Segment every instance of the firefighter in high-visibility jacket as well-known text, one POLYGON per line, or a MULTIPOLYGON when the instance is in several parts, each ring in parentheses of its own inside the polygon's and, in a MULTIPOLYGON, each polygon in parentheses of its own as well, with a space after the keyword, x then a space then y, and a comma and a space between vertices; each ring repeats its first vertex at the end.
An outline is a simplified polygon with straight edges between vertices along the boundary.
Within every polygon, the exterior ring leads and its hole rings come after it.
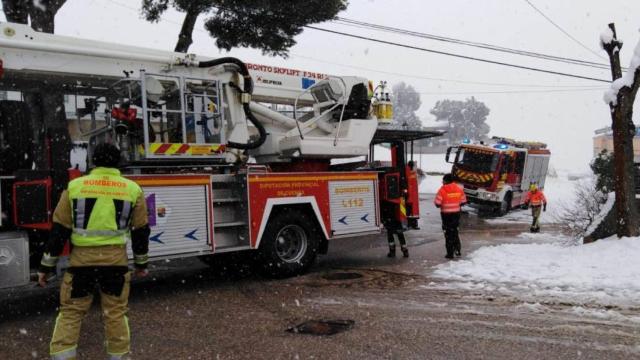
POLYGON ((443 184, 438 191, 434 202, 436 207, 440 208, 441 213, 442 225, 445 237, 446 249, 446 258, 451 259, 455 256, 461 256, 461 244, 458 232, 461 208, 467 201, 464 191, 454 182, 452 174, 445 174, 443 177, 443 184))
POLYGON ((130 351, 130 333, 127 316, 130 279, 126 247, 127 240, 131 239, 134 258, 135 276, 147 276, 148 249, 150 229, 148 223, 147 209, 143 191, 136 183, 121 176, 117 168, 120 158, 120 151, 112 144, 100 144, 94 149, 93 162, 96 167, 88 175, 72 180, 62 194, 53 216, 54 223, 38 273, 40 286, 46 286, 47 274, 53 271, 67 239, 71 240, 70 265, 64 275, 60 289, 60 308, 50 344, 51 359, 75 359, 82 319, 90 308, 95 288, 99 288, 105 328, 106 350, 110 359, 120 359, 130 351))
POLYGON ((541 214, 541 210, 546 212, 547 202, 545 195, 542 190, 538 189, 537 184, 531 184, 530 189, 526 195, 524 203, 525 206, 531 206, 532 216, 533 217, 532 222, 530 229, 530 232, 535 233, 539 232, 540 228, 539 223, 539 218, 541 214))

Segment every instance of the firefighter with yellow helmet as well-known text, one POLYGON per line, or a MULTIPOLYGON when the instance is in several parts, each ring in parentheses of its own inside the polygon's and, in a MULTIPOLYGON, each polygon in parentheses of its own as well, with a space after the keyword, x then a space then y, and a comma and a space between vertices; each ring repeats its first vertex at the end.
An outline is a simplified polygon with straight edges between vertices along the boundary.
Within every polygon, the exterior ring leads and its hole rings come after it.
POLYGON ((531 233, 537 233, 540 229, 539 222, 539 218, 541 214, 541 210, 546 212, 547 202, 545 195, 542 190, 538 189, 538 184, 532 183, 528 192, 525 198, 524 205, 527 206, 531 206, 533 220, 530 229, 531 233))
POLYGON ((112 144, 100 144, 94 149, 93 162, 96 167, 88 175, 72 180, 62 194, 53 216, 54 223, 39 270, 39 285, 44 286, 47 281, 47 274, 53 271, 67 239, 71 239, 70 266, 64 275, 60 290, 60 307, 50 345, 51 359, 75 359, 82 319, 90 308, 95 288, 99 289, 105 327, 106 349, 110 359, 120 359, 130 351, 130 335, 127 316, 130 278, 126 247, 127 240, 131 239, 134 256, 135 276, 147 276, 148 247, 150 231, 145 200, 142 189, 134 182, 121 176, 117 167, 120 160, 120 151, 112 144))

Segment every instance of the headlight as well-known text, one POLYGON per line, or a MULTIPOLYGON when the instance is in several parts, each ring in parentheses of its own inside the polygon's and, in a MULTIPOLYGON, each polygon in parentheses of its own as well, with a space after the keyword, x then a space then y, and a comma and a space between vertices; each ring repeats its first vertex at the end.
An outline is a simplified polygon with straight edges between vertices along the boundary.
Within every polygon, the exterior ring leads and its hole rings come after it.
POLYGON ((497 201, 498 199, 498 195, 494 193, 488 192, 481 192, 480 194, 479 192, 479 197, 482 199, 493 201, 497 201))

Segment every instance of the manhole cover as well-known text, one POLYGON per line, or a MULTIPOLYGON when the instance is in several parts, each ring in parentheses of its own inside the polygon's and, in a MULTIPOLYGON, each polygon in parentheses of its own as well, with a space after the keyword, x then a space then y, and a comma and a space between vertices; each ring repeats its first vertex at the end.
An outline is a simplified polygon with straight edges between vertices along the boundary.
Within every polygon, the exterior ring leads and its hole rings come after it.
POLYGON ((351 280, 361 278, 363 277, 363 275, 359 273, 355 272, 336 272, 334 273, 330 273, 323 276, 322 275, 323 279, 328 280, 334 281, 335 280, 351 280))
POLYGON ((347 320, 340 319, 336 320, 312 320, 287 328, 287 332, 298 334, 325 335, 331 335, 345 331, 350 330, 356 322, 353 320, 347 320))

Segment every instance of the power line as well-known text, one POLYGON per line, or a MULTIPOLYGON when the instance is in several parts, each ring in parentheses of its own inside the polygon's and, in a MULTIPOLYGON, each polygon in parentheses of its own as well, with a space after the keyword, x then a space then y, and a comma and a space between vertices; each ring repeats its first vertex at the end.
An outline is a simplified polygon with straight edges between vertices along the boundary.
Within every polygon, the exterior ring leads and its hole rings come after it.
MULTIPOLYGON (((434 50, 393 43, 382 40, 374 39, 346 33, 343 33, 331 30, 319 28, 312 26, 306 26, 304 27, 316 30, 329 32, 345 36, 353 37, 376 42, 397 46, 405 47, 418 50, 457 57, 484 62, 524 69, 546 73, 583 79, 610 83, 610 81, 582 76, 569 74, 547 70, 534 68, 511 64, 499 62, 491 60, 477 58, 434 50)), ((130 9, 134 8, 114 0, 106 0, 116 5, 130 9)), ((460 80, 455 80, 432 78, 426 78, 424 79, 432 80, 464 83, 460 80)), ((486 83, 469 81, 466 83, 474 83, 498 86, 503 85, 498 83, 486 83)), ((178 25, 182 25, 178 22, 161 17, 162 20, 178 25)), ((389 72, 377 70, 368 70, 371 71, 376 71, 382 73, 394 74, 389 72)), ((308 58, 315 61, 326 62, 326 61, 308 58)), ((504 84, 504 86, 521 86, 519 85, 510 85, 504 84)), ((416 78, 422 78, 414 75, 409 76, 416 78)), ((396 74, 399 76, 406 76, 406 74, 396 74)), ((342 66, 353 67, 348 65, 338 64, 342 66)), ((205 32, 203 29, 197 29, 198 31, 205 32)), ((536 84, 531 87, 538 87, 536 84)))
POLYGON ((550 23, 565 35, 579 45, 588 51, 592 54, 604 60, 607 60, 603 56, 597 53, 591 49, 571 35, 540 10, 529 0, 523 0, 550 23))
POLYGON ((561 76, 577 78, 587 80, 609 83, 611 81, 602 79, 567 73, 514 64, 503 62, 469 56, 447 52, 420 47, 392 42, 343 32, 310 26, 305 26, 307 28, 323 32, 331 33, 343 36, 389 45, 427 52, 475 61, 515 68, 551 74, 561 76))
POLYGON ((603 69, 608 69, 610 65, 583 60, 557 56, 529 51, 516 49, 478 42, 475 42, 448 37, 426 33, 387 26, 339 17, 333 22, 343 25, 361 28, 370 29, 392 33, 411 36, 426 39, 479 48, 483 49, 524 56, 532 57, 540 59, 603 69))
POLYGON ((419 94, 424 95, 464 95, 487 94, 517 94, 540 93, 572 93, 576 92, 597 91, 603 92, 608 88, 598 87, 600 88, 578 89, 560 89, 538 90, 516 90, 494 91, 480 91, 458 92, 418 92, 419 94))
POLYGON ((462 84, 481 85, 505 87, 522 87, 545 88, 591 88, 591 85, 556 85, 534 84, 523 84, 503 83, 493 82, 471 81, 460 80, 444 78, 421 76, 413 74, 401 73, 387 71, 358 66, 323 60, 295 53, 290 53, 294 57, 310 60, 312 61, 350 68, 374 72, 384 74, 410 78, 434 81, 448 82, 462 84))

